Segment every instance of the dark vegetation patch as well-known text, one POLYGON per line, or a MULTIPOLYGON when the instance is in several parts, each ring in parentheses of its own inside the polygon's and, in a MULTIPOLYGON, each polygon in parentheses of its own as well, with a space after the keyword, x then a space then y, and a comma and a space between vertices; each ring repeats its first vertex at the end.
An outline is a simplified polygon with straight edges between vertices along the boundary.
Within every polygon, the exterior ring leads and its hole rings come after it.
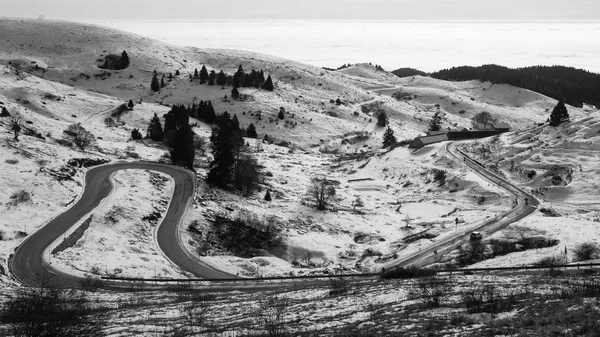
POLYGON ((465 66, 455 67, 438 71, 430 74, 431 77, 444 80, 460 81, 477 80, 495 83, 503 83, 527 89, 537 92, 580 108, 586 103, 594 105, 600 109, 600 92, 597 87, 600 82, 600 74, 593 73, 585 70, 562 66, 536 66, 514 69, 492 64, 477 67, 465 66))
POLYGON ((421 76, 427 76, 429 75, 425 72, 421 71, 417 69, 411 68, 398 68, 400 69, 393 70, 392 73, 397 76, 400 77, 408 77, 420 75, 421 76))
POLYGON ((493 239, 486 242, 472 242, 462 246, 458 250, 458 255, 456 258, 456 263, 461 267, 473 264, 485 260, 519 251, 551 247, 556 246, 560 240, 537 236, 535 237, 522 238, 516 241, 497 239, 493 239))
POLYGON ((111 161, 107 159, 95 158, 71 158, 67 163, 69 166, 82 168, 87 168, 89 167, 101 165, 109 162, 111 161))
POLYGON ((205 230, 200 229, 198 224, 193 222, 187 229, 194 235, 199 245, 196 249, 199 255, 207 255, 208 253, 218 251, 230 253, 236 256, 248 258, 258 256, 266 256, 272 254, 279 254, 284 249, 279 231, 274 222, 258 218, 255 214, 248 212, 240 212, 235 218, 231 219, 220 216, 216 217, 213 224, 209 229, 205 230))
POLYGON ((417 266, 410 265, 412 266, 394 268, 386 271, 381 274, 381 278, 386 279, 402 279, 423 277, 427 277, 431 276, 436 275, 437 271, 430 269, 424 269, 417 266))
POLYGON ((102 69, 113 70, 120 70, 125 69, 129 66, 130 60, 129 62, 129 57, 125 50, 121 55, 115 54, 109 54, 100 59, 96 60, 101 63, 98 67, 102 69))

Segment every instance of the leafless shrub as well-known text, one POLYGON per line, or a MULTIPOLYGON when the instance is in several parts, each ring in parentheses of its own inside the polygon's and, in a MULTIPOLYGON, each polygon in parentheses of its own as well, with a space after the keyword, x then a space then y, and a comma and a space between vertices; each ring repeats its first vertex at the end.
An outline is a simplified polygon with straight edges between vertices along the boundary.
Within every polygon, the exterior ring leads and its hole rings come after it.
POLYGON ((425 277, 416 279, 414 283, 416 287, 416 295, 422 299, 427 306, 432 307, 439 307, 449 294, 452 288, 450 281, 448 278, 434 276, 425 277))
POLYGON ((260 329, 265 330, 270 337, 274 337, 285 336, 285 321, 284 317, 290 305, 289 301, 286 299, 273 296, 258 302, 257 315, 257 324, 260 329))
POLYGON ((315 204, 315 207, 319 210, 325 210, 330 203, 336 196, 336 190, 335 186, 333 182, 322 177, 316 177, 311 180, 311 186, 309 187, 308 194, 309 196, 315 204))
POLYGON ((22 288, 10 299, 4 303, 0 315, 0 320, 8 326, 13 336, 97 336, 102 335, 105 324, 105 319, 104 315, 95 310, 83 292, 49 288, 44 285, 38 288, 22 288))
POLYGON ((594 242, 584 242, 576 246, 573 252, 573 261, 583 261, 600 258, 600 247, 594 242))
POLYGON ((334 276, 330 278, 329 279, 330 288, 329 295, 334 296, 343 294, 348 292, 349 291, 349 287, 348 280, 342 277, 336 276, 334 276))
POLYGON ((514 292, 508 293, 497 286, 492 284, 475 287, 465 291, 461 294, 461 298, 469 313, 486 313, 495 314, 512 310, 512 307, 518 303, 518 298, 523 296, 522 295, 514 292))
POLYGON ((10 198, 12 199, 15 204, 23 202, 27 202, 27 201, 31 200, 31 196, 29 192, 24 190, 20 190, 12 194, 10 198))
POLYGON ((95 138, 93 134, 87 130, 79 123, 75 124, 71 124, 64 132, 70 139, 71 141, 83 151, 84 150, 95 142, 95 138))
POLYGON ((7 125, 8 129, 13 132, 15 141, 18 141, 18 137, 23 127, 23 119, 20 115, 16 115, 11 117, 10 118, 7 125))

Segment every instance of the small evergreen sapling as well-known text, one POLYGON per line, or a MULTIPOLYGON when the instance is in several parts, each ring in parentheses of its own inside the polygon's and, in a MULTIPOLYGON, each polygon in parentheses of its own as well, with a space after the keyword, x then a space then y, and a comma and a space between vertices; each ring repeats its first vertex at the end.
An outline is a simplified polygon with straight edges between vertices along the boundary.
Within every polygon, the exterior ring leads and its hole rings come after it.
POLYGON ((386 111, 382 111, 378 114, 377 119, 377 125, 381 127, 383 127, 387 125, 388 123, 388 118, 386 113, 384 112, 386 111))
POLYGON ((388 126, 388 127, 384 133, 383 140, 383 147, 386 148, 393 146, 395 143, 396 145, 397 140, 392 129, 388 126))
POLYGON ((562 101, 559 101, 555 107, 554 108, 550 116, 550 125, 555 127, 559 125, 561 123, 569 120, 569 115, 567 109, 562 101))
POLYGON ((161 88, 160 83, 156 74, 154 74, 151 83, 151 90, 155 92, 158 92, 160 89, 161 88))
POLYGON ((272 91, 274 90, 274 86, 270 75, 269 74, 266 80, 262 86, 262 89, 269 90, 267 91, 272 91))

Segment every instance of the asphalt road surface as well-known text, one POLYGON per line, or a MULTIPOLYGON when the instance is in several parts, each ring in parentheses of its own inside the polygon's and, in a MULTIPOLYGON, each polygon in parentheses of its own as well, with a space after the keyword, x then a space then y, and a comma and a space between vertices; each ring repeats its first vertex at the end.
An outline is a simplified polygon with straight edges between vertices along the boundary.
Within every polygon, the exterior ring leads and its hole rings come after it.
MULTIPOLYGON (((29 286, 39 286, 43 283, 54 287, 67 288, 77 288, 81 287, 82 278, 64 273, 55 269, 43 259, 43 254, 47 247, 62 236, 71 227, 95 208, 111 191, 113 187, 110 181, 110 175, 117 171, 128 169, 139 169, 156 171, 164 173, 172 177, 175 183, 172 199, 166 214, 157 231, 157 240, 159 248, 170 261, 181 268, 201 278, 232 278, 232 275, 210 268, 194 257, 184 249, 180 242, 178 231, 178 224, 194 194, 195 184, 195 179, 192 173, 184 169, 170 165, 148 162, 124 163, 126 162, 99 166, 92 168, 86 173, 84 190, 78 201, 69 209, 52 220, 28 237, 16 250, 10 262, 10 270, 18 280, 29 286)), ((125 282, 103 281, 98 285, 104 288, 122 289, 133 286, 125 282)))
MULTIPOLYGON (((231 279, 235 276, 209 267, 193 256, 183 248, 178 231, 178 225, 194 194, 195 179, 192 173, 184 169, 169 165, 149 162, 137 162, 135 163, 118 163, 94 167, 87 172, 85 189, 79 200, 69 209, 29 236, 16 250, 10 262, 10 269, 14 276, 23 283, 30 286, 38 286, 44 283, 51 286, 65 288, 81 288, 82 278, 57 271, 43 259, 43 253, 50 244, 61 237, 67 230, 94 209, 112 190, 110 179, 111 174, 119 170, 130 169, 139 169, 157 171, 167 174, 176 181, 172 199, 166 214, 157 232, 157 239, 159 247, 166 257, 174 264, 198 277, 206 279, 231 279)), ((489 220, 476 228, 471 228, 467 231, 450 236, 442 241, 426 247, 422 250, 390 262, 385 268, 413 265, 425 265, 435 262, 436 258, 451 251, 468 240, 471 231, 478 231, 487 236, 506 227, 511 223, 519 220, 534 212, 539 203, 533 196, 521 190, 509 182, 488 171, 455 148, 455 143, 450 143, 445 147, 449 154, 491 182, 506 190, 515 197, 516 206, 500 216, 489 220)), ((168 285, 157 283, 142 283, 108 280, 100 280, 97 285, 105 289, 124 290, 137 290, 164 289, 168 285)), ((208 286, 200 286, 207 290, 234 290, 255 289, 286 286, 286 282, 267 284, 231 283, 208 286)))
POLYGON ((516 206, 510 210, 497 217, 493 218, 474 228, 469 228, 467 231, 450 236, 437 243, 428 246, 419 251, 409 255, 401 257, 386 265, 386 269, 397 267, 406 267, 410 265, 417 265, 422 266, 433 263, 445 254, 457 248, 463 243, 469 241, 469 236, 472 231, 477 231, 482 233, 484 237, 505 228, 510 224, 519 220, 535 212, 539 203, 533 196, 523 191, 511 183, 500 177, 488 171, 476 162, 455 148, 456 143, 448 143, 445 150, 459 162, 462 162, 487 180, 505 190, 515 197, 516 202, 516 206))

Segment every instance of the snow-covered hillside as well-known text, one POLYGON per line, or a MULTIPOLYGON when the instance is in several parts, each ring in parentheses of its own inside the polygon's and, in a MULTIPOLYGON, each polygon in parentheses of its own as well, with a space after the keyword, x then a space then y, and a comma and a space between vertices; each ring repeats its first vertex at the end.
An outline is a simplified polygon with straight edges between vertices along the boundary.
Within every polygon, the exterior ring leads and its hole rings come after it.
MULTIPOLYGON (((382 127, 376 126, 377 114, 385 111, 398 140, 411 139, 427 130, 430 117, 438 111, 445 113, 444 128, 470 127, 470 117, 484 110, 518 130, 545 120, 555 101, 541 95, 510 86, 476 82, 447 82, 424 77, 400 78, 363 63, 336 72, 272 56, 234 50, 210 50, 172 46, 140 36, 101 27, 65 22, 1 19, 0 30, 0 106, 24 118, 26 129, 18 142, 12 140, 7 117, 0 118, 0 135, 2 168, 0 199, 0 229, 4 234, 0 246, 3 257, 28 234, 65 209, 81 191, 82 168, 69 168, 66 161, 75 157, 90 157, 108 160, 159 160, 166 148, 151 141, 131 141, 131 129, 145 130, 152 115, 166 113, 169 105, 211 100, 218 114, 225 111, 236 115, 243 128, 253 122, 261 140, 267 134, 275 144, 246 139, 266 174, 263 187, 273 194, 273 202, 263 202, 264 191, 247 198, 200 184, 194 207, 188 213, 181 227, 190 250, 197 252, 200 242, 188 230, 191 223, 207 234, 216 215, 233 218, 239 214, 251 214, 277 226, 284 243, 279 249, 254 258, 238 258, 220 250, 216 243, 204 260, 228 271, 244 275, 321 272, 325 269, 374 270, 404 251, 430 243, 442 233, 467 228, 512 206, 503 191, 491 186, 448 156, 443 145, 430 146, 415 152, 402 147, 389 151, 381 150, 382 127), (230 87, 210 86, 189 80, 189 75, 204 65, 209 69, 233 74, 241 64, 246 70, 257 69, 274 78, 275 91, 241 87, 248 100, 232 100, 230 87), (306 194, 312 178, 322 176, 336 182, 336 200, 328 212, 316 212, 306 194), (83 151, 65 145, 63 131, 72 123, 80 123, 97 137, 96 146, 83 151), (127 50, 131 63, 125 70, 105 70, 98 67, 101 58, 127 50), (123 113, 114 127, 107 127, 104 120, 131 98, 136 107, 123 113), (165 87, 156 93, 149 89, 153 72, 166 76, 165 87), (74 169, 74 180, 57 181, 58 175, 74 169), (14 202, 21 190, 29 193, 30 199, 14 202), (356 208, 352 203, 359 197, 364 205, 356 208), (282 107, 286 112, 283 120, 276 116, 282 107), (181 75, 168 78, 178 70, 181 75)), ((97 231, 91 231, 80 246, 63 255, 77 254, 76 249, 104 251, 97 231)), ((211 154, 197 157, 198 178, 205 178, 211 154)), ((208 138, 212 127, 196 120, 195 133, 208 138)), ((136 238, 136 229, 118 231, 127 239, 151 242, 150 237, 136 238)), ((95 264, 86 261, 79 266, 69 267, 90 273, 95 264)), ((131 176, 123 175, 124 185, 141 184, 131 176)), ((127 207, 122 213, 144 216, 127 207)), ((584 112, 570 108, 572 116, 581 116, 584 112)), ((126 254, 135 254, 135 243, 126 254)), ((127 266, 111 265, 113 271, 127 266)), ((131 276, 149 275, 147 270, 131 276)), ((117 241, 103 241, 106 247, 117 241)), ((94 268, 95 273, 110 273, 94 268)))
POLYGON ((573 252, 578 245, 585 242, 600 243, 600 231, 597 225, 600 220, 600 201, 598 197, 598 174, 600 139, 600 115, 598 111, 588 112, 584 115, 570 109, 571 121, 556 127, 545 125, 521 131, 507 133, 501 136, 466 144, 464 148, 489 167, 526 190, 540 200, 541 204, 535 214, 509 226, 505 231, 495 234, 496 238, 521 236, 525 234, 545 236, 560 240, 556 247, 510 254, 502 257, 482 262, 478 265, 514 265, 538 262, 544 256, 564 256, 566 251, 569 262, 575 259, 573 252))

